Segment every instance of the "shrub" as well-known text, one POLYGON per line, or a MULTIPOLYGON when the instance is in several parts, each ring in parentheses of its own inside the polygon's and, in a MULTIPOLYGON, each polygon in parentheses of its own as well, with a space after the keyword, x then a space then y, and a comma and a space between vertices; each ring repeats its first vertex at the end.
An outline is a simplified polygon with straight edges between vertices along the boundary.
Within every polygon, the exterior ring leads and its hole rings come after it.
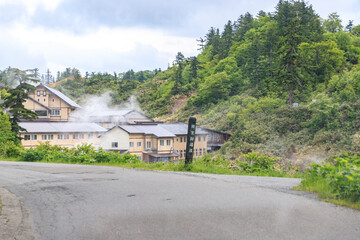
POLYGON ((331 188, 332 192, 336 198, 345 199, 355 202, 360 200, 360 156, 350 156, 344 153, 343 156, 338 158, 328 160, 327 163, 321 165, 317 164, 312 164, 311 168, 308 170, 306 179, 304 181, 304 185, 308 181, 313 181, 317 179, 320 181, 325 181, 331 188))
POLYGON ((245 171, 249 172, 264 171, 268 171, 273 170, 275 169, 274 165, 278 160, 265 155, 259 155, 259 154, 255 152, 255 153, 242 154, 242 159, 238 161, 238 166, 244 170, 245 171))

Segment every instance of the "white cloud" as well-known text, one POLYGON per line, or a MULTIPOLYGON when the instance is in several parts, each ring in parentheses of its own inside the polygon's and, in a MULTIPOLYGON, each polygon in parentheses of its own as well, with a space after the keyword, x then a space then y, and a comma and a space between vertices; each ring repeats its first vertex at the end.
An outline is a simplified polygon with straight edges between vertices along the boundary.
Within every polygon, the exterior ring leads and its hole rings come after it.
MULTIPOLYGON (((71 66, 90 71, 105 67, 104 65, 111 59, 115 61, 123 56, 128 58, 132 54, 136 55, 139 59, 139 64, 144 65, 141 61, 151 61, 151 59, 142 59, 140 49, 147 48, 152 49, 163 59, 169 59, 174 57, 179 50, 186 56, 191 56, 196 54, 196 41, 192 38, 171 36, 165 34, 158 30, 153 30, 137 28, 130 29, 101 27, 92 31, 81 34, 75 34, 64 31, 47 29, 40 27, 32 28, 24 23, 17 23, 12 26, 1 30, 10 39, 16 39, 18 44, 20 44, 26 48, 29 54, 36 56, 40 56, 45 59, 47 67, 54 72, 65 69, 58 69, 65 66, 71 66), (94 69, 87 69, 90 65, 94 69)), ((135 68, 138 66, 124 66, 125 70, 131 68, 135 68)), ((161 66, 152 66, 154 68, 161 66)), ((123 59, 122 62, 127 62, 123 59)), ((133 61, 128 61, 133 64, 133 61)), ((167 64, 167 61, 162 64, 167 64)))

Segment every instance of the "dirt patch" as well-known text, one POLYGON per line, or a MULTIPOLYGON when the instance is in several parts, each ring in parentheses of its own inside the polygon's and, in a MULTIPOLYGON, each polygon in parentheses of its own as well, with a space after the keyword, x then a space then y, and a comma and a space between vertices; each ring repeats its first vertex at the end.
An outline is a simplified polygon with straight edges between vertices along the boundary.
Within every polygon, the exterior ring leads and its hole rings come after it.
POLYGON ((19 198, 15 195, 11 193, 7 190, 3 188, 0 188, 0 196, 2 203, 2 210, 0 214, 0 240, 34 240, 35 238, 30 218, 29 213, 19 198))
POLYGON ((172 114, 173 114, 179 110, 180 108, 185 106, 187 101, 189 98, 188 96, 184 95, 177 95, 175 96, 174 96, 172 100, 174 103, 173 107, 171 109, 172 114))

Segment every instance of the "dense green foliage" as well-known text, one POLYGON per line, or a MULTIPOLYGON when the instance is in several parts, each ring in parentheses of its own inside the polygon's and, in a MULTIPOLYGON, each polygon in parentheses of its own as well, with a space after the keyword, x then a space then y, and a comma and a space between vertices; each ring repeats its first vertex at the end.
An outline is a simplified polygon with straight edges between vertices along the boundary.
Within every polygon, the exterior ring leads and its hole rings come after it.
POLYGON ((9 120, 9 116, 0 110, 0 156, 11 157, 16 156, 18 153, 20 149, 19 147, 15 145, 15 136, 14 134, 11 130, 11 124, 9 120))
POLYGON ((64 163, 110 163, 138 163, 140 162, 136 156, 128 154, 121 155, 120 153, 110 152, 105 152, 103 149, 97 150, 91 145, 87 144, 78 145, 72 148, 69 148, 57 146, 52 146, 48 143, 41 143, 38 147, 22 150, 20 153, 19 160, 32 162, 39 161, 51 162, 64 163))
POLYGON ((113 152, 106 152, 101 149, 96 151, 92 145, 85 144, 70 148, 49 145, 49 143, 44 143, 34 148, 22 150, 18 157, 18 161, 36 162, 68 163, 83 164, 110 165, 116 166, 156 170, 183 171, 220 174, 258 175, 262 176, 293 177, 299 177, 298 168, 289 163, 281 163, 278 159, 274 159, 264 155, 260 155, 256 153, 243 154, 238 160, 230 160, 219 154, 213 155, 206 155, 200 158, 196 159, 190 164, 186 164, 182 161, 178 163, 168 162, 161 162, 148 164, 141 161, 134 155, 128 154, 121 154, 113 152))
POLYGON ((360 207, 360 156, 350 156, 345 154, 340 157, 333 159, 329 159, 326 163, 321 165, 317 164, 312 164, 311 169, 309 169, 304 179, 298 189, 319 192, 321 197, 330 200, 345 200, 360 207))

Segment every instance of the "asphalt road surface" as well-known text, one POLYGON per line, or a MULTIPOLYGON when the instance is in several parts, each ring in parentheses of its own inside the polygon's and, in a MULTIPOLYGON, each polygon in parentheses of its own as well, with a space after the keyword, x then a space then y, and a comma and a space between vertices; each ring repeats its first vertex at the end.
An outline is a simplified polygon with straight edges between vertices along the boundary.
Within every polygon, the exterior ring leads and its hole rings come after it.
POLYGON ((360 239, 360 211, 338 206, 317 200, 315 196, 302 192, 292 191, 291 188, 299 184, 300 179, 234 176, 162 172, 158 172, 108 167, 54 164, 6 162, 0 162, 0 187, 4 188, 19 197, 30 214, 36 239, 43 240, 100 239, 129 239, 133 240, 142 239, 150 240, 167 239, 204 239, 208 240, 247 239, 360 239))

